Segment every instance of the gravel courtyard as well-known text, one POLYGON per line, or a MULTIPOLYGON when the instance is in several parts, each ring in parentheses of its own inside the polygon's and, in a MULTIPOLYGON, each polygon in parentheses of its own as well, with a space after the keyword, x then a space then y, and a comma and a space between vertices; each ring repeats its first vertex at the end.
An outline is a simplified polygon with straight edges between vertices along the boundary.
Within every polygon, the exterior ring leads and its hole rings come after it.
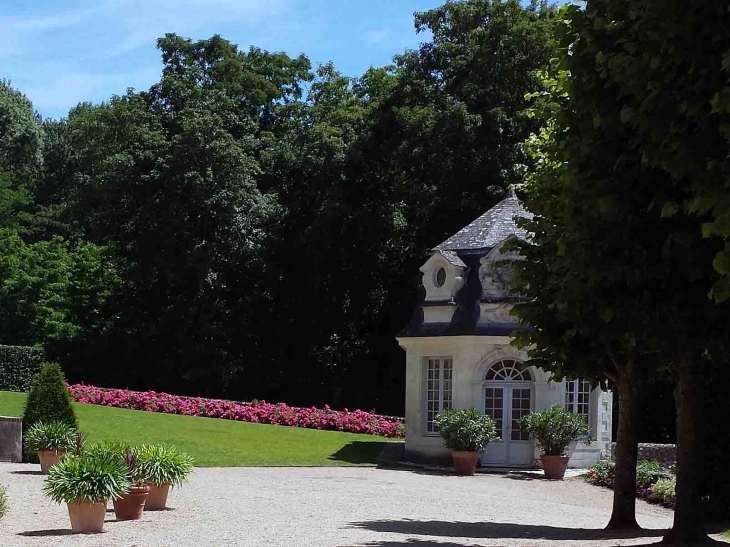
MULTIPOLYGON (((427 547, 580 545, 585 546, 645 545, 660 541, 661 531, 646 531, 644 537, 607 536, 600 529, 610 516, 612 492, 585 484, 580 478, 557 482, 518 475, 478 475, 474 477, 460 477, 403 470, 357 468, 196 468, 188 487, 172 491, 166 512, 146 512, 141 521, 115 522, 114 512, 108 512, 103 535, 72 535, 65 506, 55 505, 42 495, 43 478, 34 465, 0 464, 0 484, 8 486, 9 512, 0 522, 0 544, 4 547, 26 546, 123 547, 277 546, 298 547, 392 547, 423 546, 427 547)), ((639 523, 647 529, 664 529, 671 525, 671 511, 638 502, 639 523)))

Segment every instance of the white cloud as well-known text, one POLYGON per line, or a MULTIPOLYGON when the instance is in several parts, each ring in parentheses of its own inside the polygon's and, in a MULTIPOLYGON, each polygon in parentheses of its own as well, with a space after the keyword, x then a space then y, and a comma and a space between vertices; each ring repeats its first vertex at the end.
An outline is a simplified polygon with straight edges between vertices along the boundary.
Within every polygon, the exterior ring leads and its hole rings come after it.
POLYGON ((373 43, 376 43, 382 40, 388 35, 388 31, 386 30, 374 30, 376 31, 371 31, 368 36, 368 40, 373 43))
POLYGON ((124 92, 129 85, 144 90, 159 79, 161 68, 158 55, 148 54, 154 50, 156 39, 170 31, 194 39, 208 38, 216 32, 228 36, 232 25, 247 37, 266 38, 259 33, 275 34, 287 23, 291 0, 83 0, 73 9, 68 9, 66 2, 52 1, 23 16, 0 16, 0 58, 3 67, 0 71, 0 77, 10 78, 33 102, 36 108, 56 116, 61 115, 80 101, 99 101, 124 92), (132 54, 133 50, 143 50, 144 54, 132 54))

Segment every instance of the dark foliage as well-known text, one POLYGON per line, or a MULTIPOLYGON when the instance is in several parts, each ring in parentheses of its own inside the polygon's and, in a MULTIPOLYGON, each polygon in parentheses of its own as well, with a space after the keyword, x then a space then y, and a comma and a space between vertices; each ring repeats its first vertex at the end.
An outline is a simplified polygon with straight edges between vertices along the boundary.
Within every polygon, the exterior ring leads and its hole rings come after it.
POLYGON ((8 391, 25 392, 29 390, 33 382, 38 375, 44 363, 45 355, 44 350, 40 348, 21 346, 12 346, 0 345, 0 391, 8 391))

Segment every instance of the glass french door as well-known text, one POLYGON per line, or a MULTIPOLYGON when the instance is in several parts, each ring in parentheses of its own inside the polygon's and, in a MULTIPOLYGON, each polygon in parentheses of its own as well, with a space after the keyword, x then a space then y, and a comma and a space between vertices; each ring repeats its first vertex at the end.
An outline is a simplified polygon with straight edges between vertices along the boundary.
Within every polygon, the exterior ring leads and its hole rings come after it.
POLYGON ((483 465, 502 466, 528 466, 532 464, 533 452, 533 445, 522 425, 522 418, 531 412, 533 395, 531 384, 526 382, 515 383, 511 382, 488 382, 485 387, 484 396, 484 411, 495 421, 499 440, 489 444, 482 457, 483 465))

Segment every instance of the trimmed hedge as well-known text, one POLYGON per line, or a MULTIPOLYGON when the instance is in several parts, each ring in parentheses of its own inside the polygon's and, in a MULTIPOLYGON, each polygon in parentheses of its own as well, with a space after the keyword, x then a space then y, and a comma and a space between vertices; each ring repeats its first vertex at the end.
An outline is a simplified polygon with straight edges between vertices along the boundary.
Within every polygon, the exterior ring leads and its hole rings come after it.
POLYGON ((45 357, 43 349, 39 348, 24 346, 16 346, 0 345, 0 391, 27 392, 43 366, 45 357))
POLYGON ((62 371, 59 364, 54 363, 48 363, 43 368, 33 384, 26 400, 23 418, 23 429, 24 433, 37 422, 42 421, 46 422, 57 421, 64 423, 73 428, 77 428, 77 424, 71 401, 62 371))

